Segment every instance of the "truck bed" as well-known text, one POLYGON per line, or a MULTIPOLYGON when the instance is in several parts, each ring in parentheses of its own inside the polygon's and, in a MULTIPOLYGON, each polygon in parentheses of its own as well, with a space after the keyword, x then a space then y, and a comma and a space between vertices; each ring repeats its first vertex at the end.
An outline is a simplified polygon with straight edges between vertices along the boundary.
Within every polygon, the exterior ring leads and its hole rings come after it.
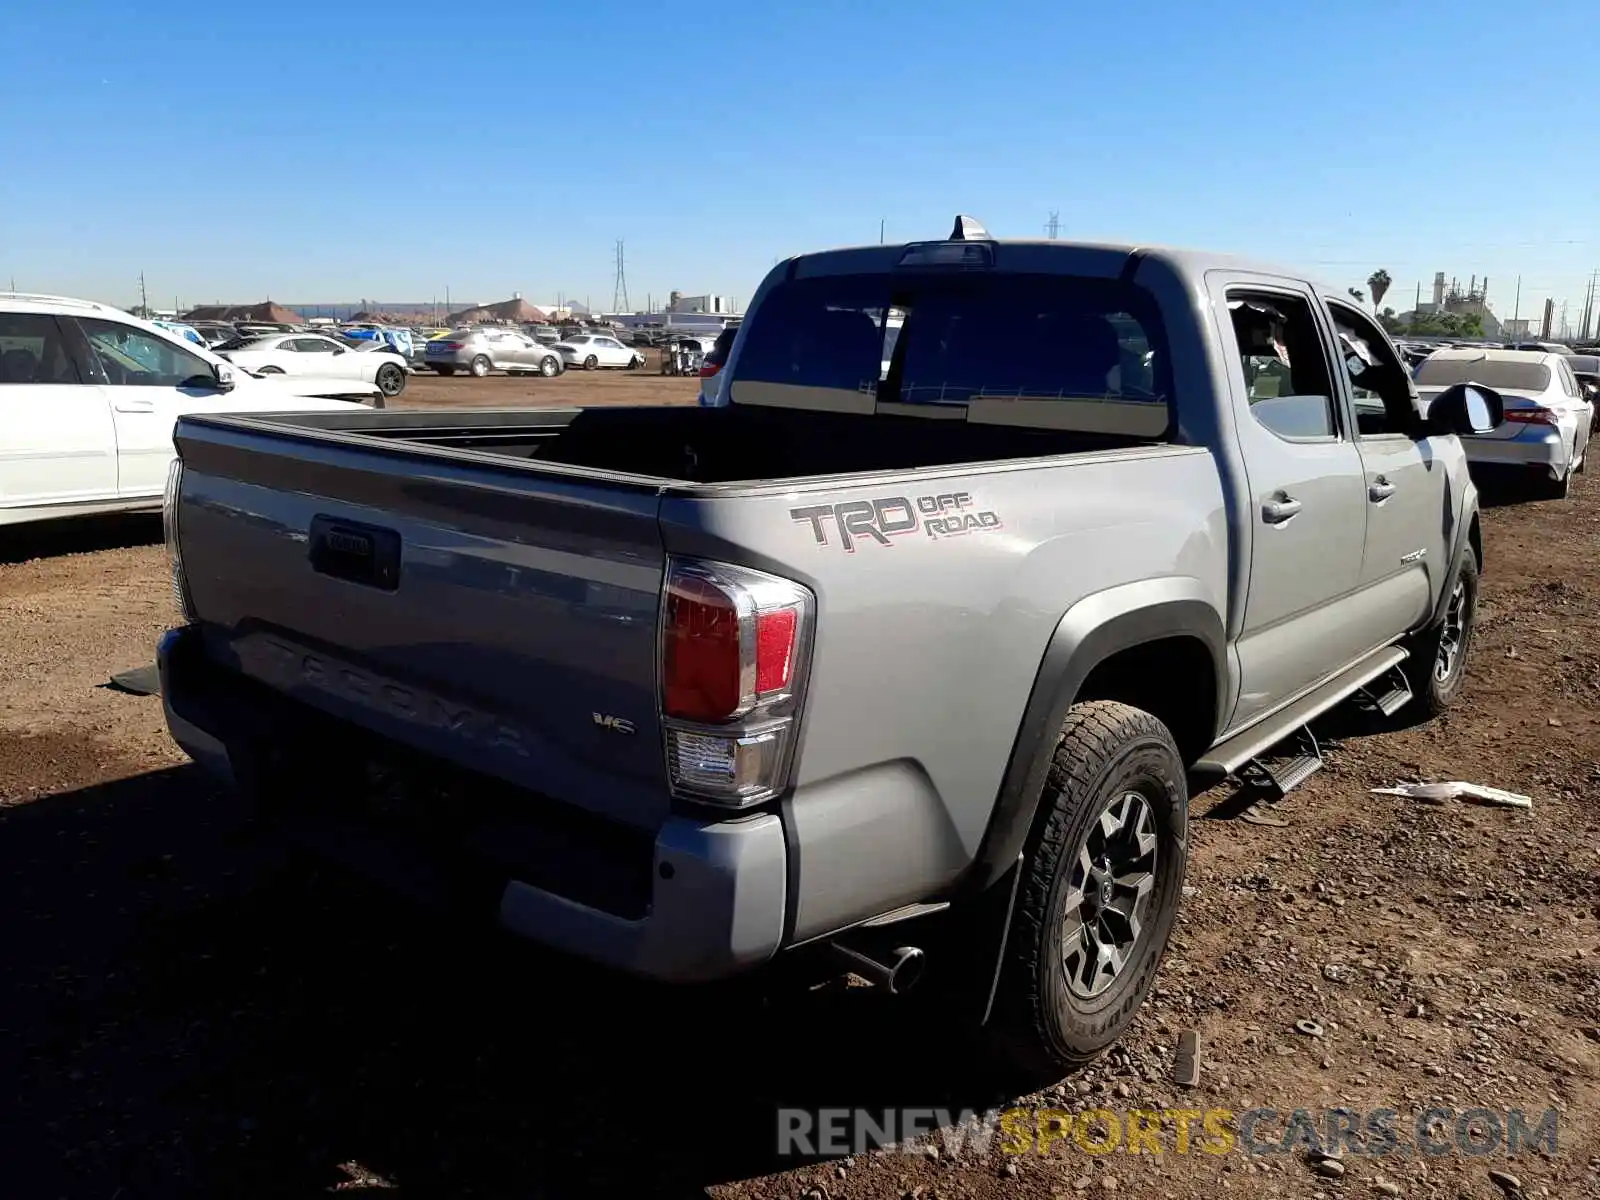
POLYGON ((525 410, 429 410, 294 414, 293 425, 308 430, 482 452, 552 465, 590 469, 692 484, 718 484, 898 470, 1118 449, 1147 443, 1129 437, 882 414, 866 415, 736 405, 722 408, 676 406, 525 410))

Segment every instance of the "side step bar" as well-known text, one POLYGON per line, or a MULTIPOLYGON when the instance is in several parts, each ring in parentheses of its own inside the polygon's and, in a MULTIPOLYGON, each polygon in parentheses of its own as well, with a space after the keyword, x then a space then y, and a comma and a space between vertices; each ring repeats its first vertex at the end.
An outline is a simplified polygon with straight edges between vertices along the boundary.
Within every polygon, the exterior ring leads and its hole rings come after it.
MULTIPOLYGON (((1407 650, 1393 646, 1380 649, 1282 709, 1213 747, 1192 769, 1192 773, 1203 779, 1217 780, 1233 773, 1290 736, 1314 719, 1392 670, 1407 657, 1407 650)), ((1317 754, 1317 766, 1309 769, 1295 782, 1301 782, 1321 766, 1321 757, 1317 754)))
POLYGON ((1392 716, 1413 699, 1413 692, 1409 681, 1402 670, 1397 667, 1391 670, 1386 677, 1363 689, 1363 694, 1374 708, 1385 717, 1392 716))

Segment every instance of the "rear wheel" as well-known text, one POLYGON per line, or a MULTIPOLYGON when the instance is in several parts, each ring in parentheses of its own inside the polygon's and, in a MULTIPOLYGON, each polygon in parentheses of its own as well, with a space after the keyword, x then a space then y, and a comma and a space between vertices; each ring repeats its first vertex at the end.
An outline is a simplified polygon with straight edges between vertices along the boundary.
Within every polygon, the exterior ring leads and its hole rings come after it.
POLYGON ((1554 500, 1567 499, 1570 493, 1573 470, 1569 465, 1563 472, 1559 479, 1553 480, 1545 476, 1538 477, 1532 487, 1533 498, 1541 500, 1554 500))
POLYGON ((490 373, 492 363, 485 355, 479 355, 472 358, 469 368, 471 375, 481 378, 490 373))
POLYGON ((553 356, 547 356, 541 360, 539 372, 542 376, 548 378, 556 376, 559 373, 560 365, 557 359, 553 356))
POLYGON ((1176 916, 1186 865, 1187 794, 1184 762, 1167 727, 1148 713, 1117 702, 1096 701, 1071 708, 1053 754, 1034 827, 1027 842, 989 1029, 1009 1057, 1033 1080, 1054 1080, 1098 1056, 1126 1032, 1153 983, 1176 916))
POLYGON ((405 370, 396 365, 391 363, 381 366, 377 373, 375 382, 385 397, 398 397, 405 389, 407 381, 405 370))
POLYGON ((1476 558, 1470 549, 1465 555, 1452 582, 1444 613, 1439 622, 1415 637, 1408 646, 1409 656, 1402 665, 1417 704, 1429 718, 1439 715, 1453 703, 1463 686, 1466 663, 1474 635, 1479 582, 1476 558))

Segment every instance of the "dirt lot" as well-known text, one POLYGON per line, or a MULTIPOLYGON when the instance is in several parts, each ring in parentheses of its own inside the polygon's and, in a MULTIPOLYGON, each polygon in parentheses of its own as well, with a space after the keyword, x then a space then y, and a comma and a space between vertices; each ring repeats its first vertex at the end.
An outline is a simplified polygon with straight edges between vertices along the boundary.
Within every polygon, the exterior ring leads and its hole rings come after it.
MULTIPOLYGON (((1058 1108, 1397 1109, 1402 1140, 1424 1108, 1559 1110, 1558 1155, 1346 1158, 1342 1179, 1320 1176, 1302 1156, 1187 1153, 1087 1155, 1068 1139, 1047 1156, 870 1154, 793 1166, 774 1157, 778 1105, 987 1107, 998 1102, 955 1067, 948 1032, 923 1026, 867 988, 822 989, 772 1004, 722 992, 659 993, 403 909, 335 874, 307 869, 200 778, 164 737, 158 702, 105 689, 110 673, 143 664, 172 611, 157 523, 147 520, 56 530, 0 543, 0 909, 7 969, 0 979, 0 1074, 11 1082, 0 1123, 0 1175, 10 1196, 290 1196, 337 1188, 455 1196, 675 1195, 1037 1198, 1118 1192, 1139 1197, 1500 1196, 1490 1170, 1510 1171, 1527 1195, 1600 1196, 1600 611, 1600 490, 1583 480, 1569 502, 1497 507, 1485 513, 1488 571, 1468 694, 1448 718, 1427 726, 1330 724, 1331 767, 1280 806, 1287 829, 1197 819, 1185 912, 1157 992, 1124 1045, 1090 1071, 1025 1104, 1058 1108), (1466 779, 1531 793, 1533 812, 1424 805, 1367 791, 1407 779, 1466 779), (1169 1083, 1177 1033, 1201 1032, 1201 1086, 1188 1092, 1169 1083)), ((477 404, 692 399, 696 381, 610 374, 545 380, 415 380, 408 402, 477 404)), ((1197 814, 1224 807, 1221 789, 1195 798, 1197 814)))

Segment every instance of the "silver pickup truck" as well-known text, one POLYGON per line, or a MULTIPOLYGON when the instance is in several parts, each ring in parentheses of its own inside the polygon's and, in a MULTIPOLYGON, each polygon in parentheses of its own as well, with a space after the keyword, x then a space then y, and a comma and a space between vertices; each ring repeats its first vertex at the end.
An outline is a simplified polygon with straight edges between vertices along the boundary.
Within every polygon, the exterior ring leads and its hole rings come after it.
POLYGON ((330 848, 417 891, 461 901, 527 939, 662 981, 704 981, 824 957, 894 991, 941 982, 1027 1070, 1057 1077, 1115 1041, 1150 988, 1182 894, 1190 781, 1253 773, 1285 792, 1321 764, 1306 724, 1344 699, 1442 710, 1461 689, 1483 557, 1476 497, 1457 435, 1494 429, 1503 407, 1493 390, 1461 384, 1420 412, 1408 374, 1382 329, 1346 296, 1275 268, 1195 253, 1062 242, 999 242, 963 217, 949 239, 799 255, 770 272, 732 346, 723 406, 183 417, 166 509, 174 585, 185 619, 160 645, 167 722, 185 751, 330 848))

